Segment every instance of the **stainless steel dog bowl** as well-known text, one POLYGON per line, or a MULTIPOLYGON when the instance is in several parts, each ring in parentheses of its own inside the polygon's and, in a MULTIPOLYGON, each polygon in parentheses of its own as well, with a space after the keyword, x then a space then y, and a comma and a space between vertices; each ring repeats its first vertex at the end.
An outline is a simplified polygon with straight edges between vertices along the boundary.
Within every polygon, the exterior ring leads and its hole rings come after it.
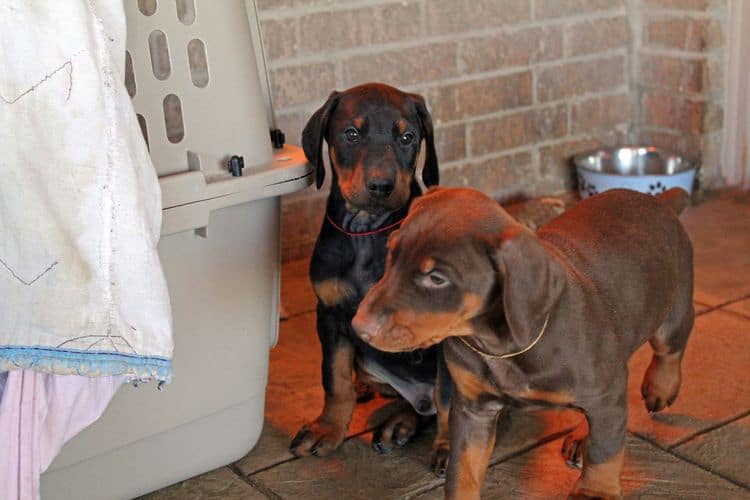
POLYGON ((577 169, 579 193, 582 199, 610 189, 619 188, 631 189, 646 193, 657 194, 673 187, 679 187, 691 194, 697 163, 681 155, 651 146, 628 146, 594 150, 574 156, 573 162, 577 169))

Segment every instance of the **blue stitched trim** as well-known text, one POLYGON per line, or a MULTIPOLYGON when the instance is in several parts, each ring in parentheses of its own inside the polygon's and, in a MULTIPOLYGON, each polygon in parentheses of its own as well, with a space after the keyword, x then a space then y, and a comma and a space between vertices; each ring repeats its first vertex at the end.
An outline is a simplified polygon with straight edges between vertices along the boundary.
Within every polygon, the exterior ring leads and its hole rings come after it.
POLYGON ((37 346, 22 347, 10 346, 0 346, 0 371, 4 371, 22 368, 50 373, 66 375, 74 374, 92 377, 118 375, 124 375, 128 382, 144 382, 153 380, 170 384, 172 376, 172 362, 168 358, 152 356, 139 356, 134 354, 75 350, 71 349, 60 349, 37 346))

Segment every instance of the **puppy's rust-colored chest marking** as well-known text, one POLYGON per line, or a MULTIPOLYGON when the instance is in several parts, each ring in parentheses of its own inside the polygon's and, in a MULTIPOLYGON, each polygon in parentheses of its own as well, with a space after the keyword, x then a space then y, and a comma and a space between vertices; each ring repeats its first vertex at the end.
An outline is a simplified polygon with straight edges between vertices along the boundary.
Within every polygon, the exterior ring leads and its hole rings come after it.
POLYGON ((354 292, 353 288, 346 281, 339 278, 330 278, 325 280, 313 283, 313 288, 316 295, 322 303, 329 307, 332 307, 345 301, 353 296, 354 292))
POLYGON ((569 391, 550 391, 538 389, 528 388, 512 396, 520 399, 546 403, 558 406, 566 406, 574 403, 574 397, 569 391))
POLYGON ((501 393, 494 385, 484 378, 476 375, 465 368, 455 363, 448 362, 448 368, 453 381, 459 392, 466 398, 470 400, 477 400, 480 396, 490 394, 488 395, 499 396, 501 393))

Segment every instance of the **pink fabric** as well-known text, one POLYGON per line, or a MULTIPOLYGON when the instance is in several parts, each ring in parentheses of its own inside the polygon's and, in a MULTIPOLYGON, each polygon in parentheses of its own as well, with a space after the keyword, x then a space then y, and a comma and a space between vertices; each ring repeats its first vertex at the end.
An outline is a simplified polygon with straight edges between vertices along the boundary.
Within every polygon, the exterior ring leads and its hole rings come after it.
POLYGON ((0 401, 0 500, 35 500, 39 498, 39 475, 45 471, 64 444, 79 432, 99 418, 124 380, 122 376, 92 378, 74 375, 51 375, 23 369, 10 371, 0 401))

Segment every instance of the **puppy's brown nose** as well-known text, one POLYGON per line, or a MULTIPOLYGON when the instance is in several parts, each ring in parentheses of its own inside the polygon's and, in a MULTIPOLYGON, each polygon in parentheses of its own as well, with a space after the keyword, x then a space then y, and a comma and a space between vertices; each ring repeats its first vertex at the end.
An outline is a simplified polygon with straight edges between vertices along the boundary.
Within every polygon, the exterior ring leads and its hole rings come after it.
POLYGON ((355 315, 352 321, 352 326, 359 337, 366 342, 369 342, 376 334, 380 324, 374 316, 364 311, 360 308, 355 315))
POLYGON ((384 198, 389 196, 393 192, 394 188, 394 183, 391 179, 378 178, 376 179, 372 179, 367 182, 367 187, 369 194, 376 197, 380 197, 384 198))

